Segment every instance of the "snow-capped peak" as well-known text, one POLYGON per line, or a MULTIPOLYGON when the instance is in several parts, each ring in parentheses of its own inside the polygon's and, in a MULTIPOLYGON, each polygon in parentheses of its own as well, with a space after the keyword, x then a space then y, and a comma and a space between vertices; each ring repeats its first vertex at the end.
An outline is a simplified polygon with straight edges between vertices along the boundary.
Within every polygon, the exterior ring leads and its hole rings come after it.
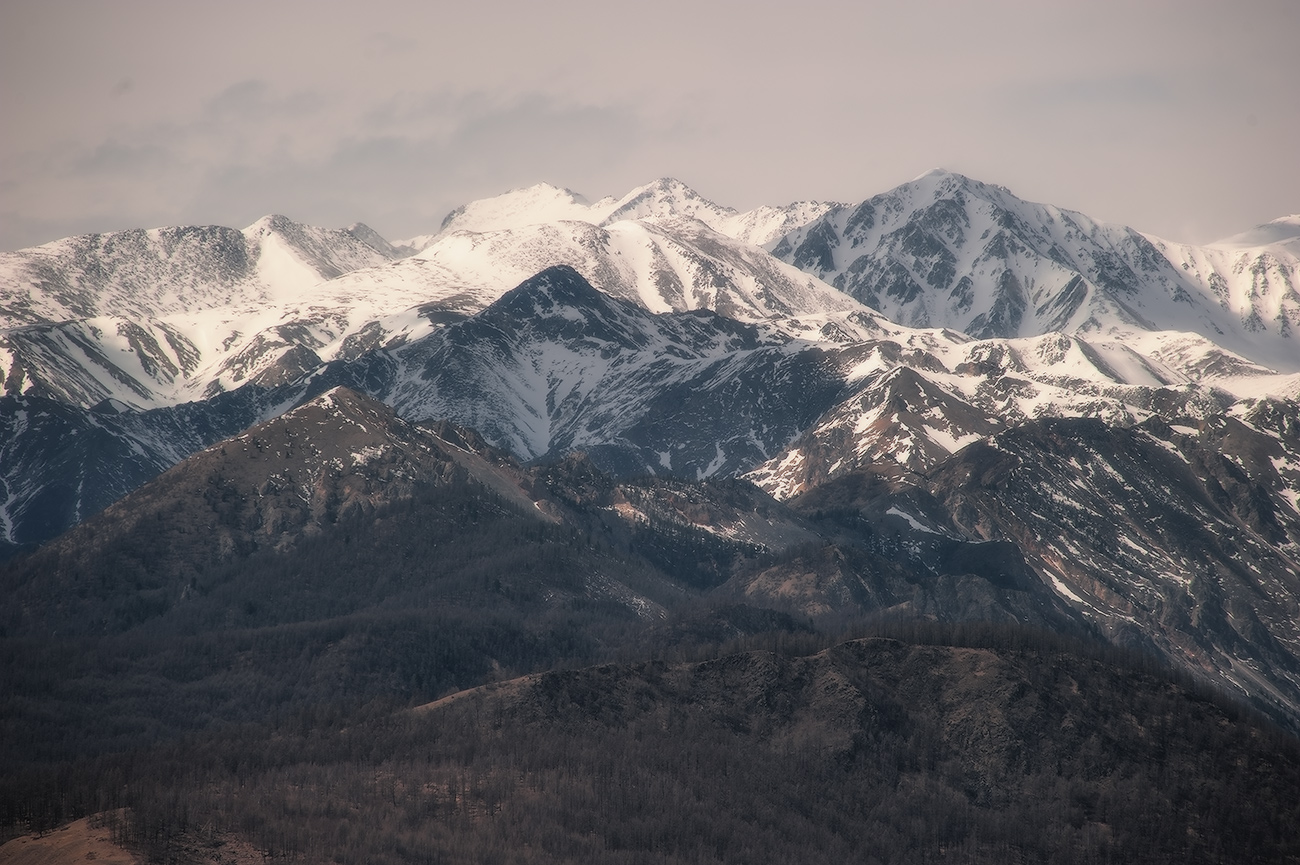
POLYGON ((615 203, 612 198, 604 198, 594 204, 578 193, 547 183, 541 183, 530 186, 514 189, 500 195, 467 203, 451 211, 443 221, 438 235, 443 236, 457 231, 482 232, 514 228, 536 223, 569 220, 599 222, 615 203))
POLYGON ((399 250, 410 247, 417 252, 427 249, 436 241, 458 232, 484 233, 522 228, 526 226, 576 220, 599 226, 609 226, 622 221, 684 217, 698 220, 717 232, 746 243, 762 246, 824 214, 835 205, 816 202, 798 202, 782 207, 764 206, 742 213, 712 201, 678 179, 663 177, 632 190, 618 199, 611 196, 592 202, 571 190, 544 183, 511 191, 495 197, 474 201, 457 208, 447 216, 438 234, 394 243, 399 250))
POLYGON ((623 197, 605 218, 606 224, 626 219, 669 216, 686 216, 698 219, 711 227, 736 213, 734 209, 716 204, 675 178, 665 177, 633 190, 623 197))
POLYGON ((282 229, 294 221, 281 214, 270 213, 261 217, 243 229, 243 233, 247 236, 270 234, 282 229))
POLYGON ((958 175, 940 166, 936 166, 923 172, 912 179, 909 183, 919 183, 934 179, 940 179, 953 176, 965 179, 963 175, 958 175))
MULTIPOLYGON (((1293 287, 1300 240, 1250 250, 1184 246, 1144 235, 1126 226, 1101 224, 1083 214, 1019 199, 1008 190, 936 168, 890 191, 853 206, 837 207, 788 234, 771 248, 774 255, 830 283, 898 323, 918 327, 949 327, 978 338, 1035 336, 1056 331, 1117 337, 1160 331, 1197 333, 1238 354, 1281 371, 1300 371, 1300 357, 1294 335, 1300 328, 1300 299, 1293 287)), ((1267 233, 1275 238, 1295 233, 1300 227, 1289 218, 1269 224, 1267 233)))

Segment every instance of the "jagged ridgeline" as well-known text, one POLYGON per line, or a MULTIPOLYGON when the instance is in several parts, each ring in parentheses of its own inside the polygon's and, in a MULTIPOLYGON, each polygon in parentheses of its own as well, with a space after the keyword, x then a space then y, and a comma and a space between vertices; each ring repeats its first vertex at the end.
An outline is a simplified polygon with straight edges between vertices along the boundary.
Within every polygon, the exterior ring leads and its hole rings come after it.
POLYGON ((77 238, 1 256, 0 497, 5 821, 13 832, 126 806, 110 825, 117 839, 166 862, 250 849, 335 861, 1051 861, 1291 861, 1297 854, 1295 729, 1300 722, 1300 431, 1294 219, 1198 249, 1037 204, 954 174, 934 172, 861 204, 804 203, 737 214, 670 180, 594 203, 555 187, 537 186, 457 209, 437 234, 392 244, 361 224, 333 232, 270 216, 247 229, 179 228, 77 238))

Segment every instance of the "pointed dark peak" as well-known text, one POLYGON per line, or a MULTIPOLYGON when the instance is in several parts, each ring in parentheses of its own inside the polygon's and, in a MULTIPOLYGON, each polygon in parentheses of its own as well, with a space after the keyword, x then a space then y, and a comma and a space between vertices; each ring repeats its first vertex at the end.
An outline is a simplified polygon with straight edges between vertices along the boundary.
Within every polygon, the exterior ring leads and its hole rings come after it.
POLYGON ((322 415, 329 415, 340 418, 362 418, 387 423, 395 421, 401 422, 390 407, 380 401, 346 386, 339 385, 306 400, 287 412, 266 422, 263 426, 307 418, 316 418, 322 415))
POLYGON ((527 297, 536 303, 577 307, 601 305, 611 299, 591 285, 576 269, 569 265, 556 265, 539 272, 502 297, 500 303, 513 296, 527 297))
POLYGON ((568 265, 558 265, 543 270, 507 293, 480 313, 465 322, 464 326, 475 330, 479 322, 486 323, 508 333, 514 333, 524 328, 543 329, 554 339, 599 339, 616 342, 644 343, 644 335, 636 336, 628 332, 639 329, 635 322, 647 321, 652 315, 637 306, 609 296, 595 288, 576 270, 568 265))

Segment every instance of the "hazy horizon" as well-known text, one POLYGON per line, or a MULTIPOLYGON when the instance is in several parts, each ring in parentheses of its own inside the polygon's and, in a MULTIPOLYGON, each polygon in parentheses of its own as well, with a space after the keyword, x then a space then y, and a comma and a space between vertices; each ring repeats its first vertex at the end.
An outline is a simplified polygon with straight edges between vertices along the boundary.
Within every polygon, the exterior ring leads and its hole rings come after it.
POLYGON ((1182 242, 1208 242, 1300 210, 1300 172, 1296 168, 1299 6, 1280 0, 1120 3, 809 3, 797 8, 771 3, 491 3, 462 5, 389 2, 363 7, 339 3, 173 5, 135 0, 106 5, 22 0, 0 8, 0 106, 7 128, 0 140, 0 250, 26 247, 73 234, 175 224, 247 225, 271 211, 327 227, 363 221, 391 240, 432 232, 457 205, 543 181, 596 200, 671 175, 718 203, 740 210, 803 199, 861 201, 939 166, 1009 188, 1013 193, 1182 242))

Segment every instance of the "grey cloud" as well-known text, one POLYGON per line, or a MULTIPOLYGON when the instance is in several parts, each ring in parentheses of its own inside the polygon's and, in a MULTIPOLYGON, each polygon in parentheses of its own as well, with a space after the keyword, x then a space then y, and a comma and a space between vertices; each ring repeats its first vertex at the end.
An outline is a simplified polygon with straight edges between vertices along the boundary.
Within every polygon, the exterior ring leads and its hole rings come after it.
POLYGON ((0 182, 11 184, 1 197, 0 248, 52 239, 54 226, 116 227, 180 221, 237 223, 273 209, 319 224, 365 219, 387 234, 429 231, 452 205, 543 179, 596 195, 621 192, 662 174, 676 175, 726 204, 743 208, 800 197, 863 198, 940 164, 1007 186, 1024 195, 1183 240, 1211 239, 1297 209, 1300 183, 1292 150, 1300 129, 1291 82, 1300 80, 1300 55, 1294 49, 1293 0, 1056 4, 1017 0, 849 3, 845 0, 811 0, 793 14, 787 4, 667 0, 652 6, 596 2, 409 3, 403 0, 332 10, 294 0, 271 4, 174 4, 163 17, 151 0, 90 4, 58 0, 0 5, 16 23, 0 62, 0 182))
POLYGON ((81 176, 108 176, 139 175, 159 172, 174 163, 174 156, 167 148, 153 144, 131 145, 109 139, 76 159, 70 167, 70 174, 81 176))
POLYGON ((248 122, 259 121, 271 116, 301 116, 321 109, 327 101, 321 94, 311 90, 299 90, 285 94, 277 93, 268 82, 258 79, 248 79, 232 84, 204 103, 203 114, 208 119, 224 122, 248 122))
POLYGON ((237 116, 248 116, 259 112, 265 106, 269 85, 263 80, 244 80, 231 85, 206 102, 204 109, 205 114, 216 117, 237 116))
POLYGON ((420 43, 410 36, 395 34, 389 31, 378 31, 370 34, 365 42, 365 50, 368 56, 374 58, 390 57, 396 55, 412 53, 418 49, 420 43))
POLYGON ((1165 79, 1149 74, 1060 78, 1015 85, 1006 89, 1004 98, 1014 104, 1038 109, 1051 108, 1074 111, 1103 109, 1108 106, 1115 107, 1171 105, 1181 100, 1178 88, 1165 79))
POLYGON ((508 111, 518 103, 519 99, 500 99, 483 92, 456 92, 447 90, 398 93, 376 101, 364 109, 359 120, 368 128, 397 129, 419 127, 453 131, 473 119, 497 111, 508 111))
POLYGON ((629 153, 655 137, 630 107, 575 103, 535 93, 509 99, 486 93, 423 92, 392 99, 378 107, 330 104, 310 93, 283 94, 262 80, 250 79, 229 86, 198 106, 188 121, 135 126, 91 145, 10 155, 0 178, 16 190, 10 201, 29 201, 38 207, 14 208, 0 221, 0 248, 15 248, 54 239, 49 231, 182 223, 245 225, 267 212, 282 212, 301 220, 339 226, 361 218, 391 237, 434 231, 447 211, 469 199, 542 180, 561 183, 614 177, 629 153), (55 196, 82 199, 79 211, 60 219, 55 196), (314 128, 303 127, 302 116, 314 112, 314 128))
POLYGON ((428 98, 426 105, 442 104, 455 115, 441 118, 443 128, 433 132, 387 128, 375 134, 359 133, 339 141, 322 160, 300 160, 281 155, 265 163, 229 162, 208 172, 188 210, 199 212, 240 213, 246 222, 273 210, 338 226, 362 219, 392 238, 434 231, 446 212, 487 188, 497 191, 542 180, 562 181, 578 174, 613 170, 647 132, 633 113, 623 108, 563 104, 538 94, 499 104, 489 100, 428 98))

